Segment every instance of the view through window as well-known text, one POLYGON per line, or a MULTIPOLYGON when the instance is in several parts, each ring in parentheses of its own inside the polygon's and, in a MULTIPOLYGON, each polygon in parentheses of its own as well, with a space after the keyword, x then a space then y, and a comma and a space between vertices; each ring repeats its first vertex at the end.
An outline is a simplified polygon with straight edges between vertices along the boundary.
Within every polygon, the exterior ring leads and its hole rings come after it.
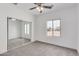
POLYGON ((60 36, 60 20, 50 20, 52 21, 47 21, 47 36, 60 36))

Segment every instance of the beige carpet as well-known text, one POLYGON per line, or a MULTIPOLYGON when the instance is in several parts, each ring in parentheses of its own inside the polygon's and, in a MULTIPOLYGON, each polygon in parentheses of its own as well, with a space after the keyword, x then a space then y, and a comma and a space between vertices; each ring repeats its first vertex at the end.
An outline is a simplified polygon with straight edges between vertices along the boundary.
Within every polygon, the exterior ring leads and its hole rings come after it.
POLYGON ((9 51, 6 53, 2 54, 2 56, 77 56, 77 52, 74 50, 60 47, 53 45, 45 43, 39 42, 36 42, 29 44, 25 46, 20 47, 16 49, 9 51))

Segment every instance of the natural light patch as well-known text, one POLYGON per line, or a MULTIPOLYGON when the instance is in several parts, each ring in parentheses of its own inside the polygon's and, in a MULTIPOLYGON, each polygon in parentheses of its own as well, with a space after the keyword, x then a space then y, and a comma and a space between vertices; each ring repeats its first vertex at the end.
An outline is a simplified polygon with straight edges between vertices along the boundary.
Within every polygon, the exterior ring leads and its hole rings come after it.
POLYGON ((26 28, 27 28, 25 23, 24 27, 25 25, 25 34, 27 33, 26 30, 27 32, 26 28))
POLYGON ((25 34, 29 35, 30 33, 30 24, 25 24, 25 34))

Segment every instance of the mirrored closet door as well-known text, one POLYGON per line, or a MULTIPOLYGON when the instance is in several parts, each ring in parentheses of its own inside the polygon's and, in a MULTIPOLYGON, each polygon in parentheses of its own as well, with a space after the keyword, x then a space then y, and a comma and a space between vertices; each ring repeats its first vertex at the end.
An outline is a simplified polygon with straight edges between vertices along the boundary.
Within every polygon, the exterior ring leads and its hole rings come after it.
POLYGON ((14 18, 10 17, 8 17, 7 20, 7 25, 8 35, 7 44, 8 50, 19 47, 30 42, 31 42, 32 32, 32 22, 24 21, 14 18))

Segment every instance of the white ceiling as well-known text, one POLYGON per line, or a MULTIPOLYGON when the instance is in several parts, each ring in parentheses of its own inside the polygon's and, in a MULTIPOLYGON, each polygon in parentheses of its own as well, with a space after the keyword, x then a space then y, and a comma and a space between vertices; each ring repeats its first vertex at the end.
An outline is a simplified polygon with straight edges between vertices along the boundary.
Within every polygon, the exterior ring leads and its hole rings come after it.
MULTIPOLYGON (((53 4, 55 6, 51 9, 44 9, 43 13, 42 14, 48 13, 52 13, 50 12, 61 9, 68 7, 75 6, 77 4, 75 3, 46 3, 43 5, 49 5, 53 4)), ((34 15, 39 15, 40 14, 36 9, 32 10, 29 10, 29 8, 31 8, 35 6, 37 6, 32 3, 18 3, 18 5, 15 5, 21 9, 34 15)))

